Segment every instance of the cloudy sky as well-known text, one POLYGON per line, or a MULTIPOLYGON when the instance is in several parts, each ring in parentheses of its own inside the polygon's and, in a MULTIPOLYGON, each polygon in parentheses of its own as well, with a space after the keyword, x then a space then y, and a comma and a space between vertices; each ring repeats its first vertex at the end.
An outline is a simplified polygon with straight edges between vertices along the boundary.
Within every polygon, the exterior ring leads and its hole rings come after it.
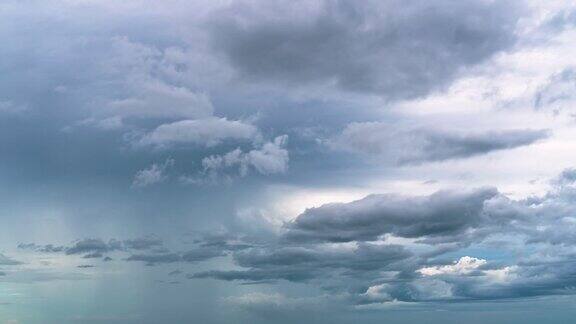
POLYGON ((133 323, 280 324, 385 323, 396 324, 567 323, 576 316, 576 41, 576 4, 571 0, 295 0, 2 0, 0 8, 0 324, 133 323))

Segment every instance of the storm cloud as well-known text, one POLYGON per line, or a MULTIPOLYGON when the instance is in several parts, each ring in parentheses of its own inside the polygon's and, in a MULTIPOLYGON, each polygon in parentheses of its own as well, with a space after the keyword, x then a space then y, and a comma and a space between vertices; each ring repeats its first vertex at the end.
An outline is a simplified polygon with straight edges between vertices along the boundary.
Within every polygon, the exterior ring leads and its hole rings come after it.
POLYGON ((571 170, 566 170, 553 181, 557 186, 545 195, 526 200, 512 200, 491 187, 460 192, 440 191, 428 196, 412 197, 393 195, 372 195, 354 202, 327 204, 317 208, 309 209, 286 224, 278 245, 250 248, 233 253, 235 263, 246 270, 198 272, 187 277, 191 279, 212 278, 221 280, 254 282, 276 280, 311 283, 346 296, 350 303, 364 305, 404 302, 493 300, 569 294, 569 289, 574 283, 574 236, 570 234, 574 229, 573 214, 576 210, 574 184, 571 170), (511 251, 526 244, 530 245, 534 255, 504 261, 495 261, 465 255, 450 263, 446 255, 472 247, 494 251, 511 251), (400 238, 410 239, 401 245, 391 243, 400 238), (553 252, 547 248, 554 245, 564 247, 553 252))
POLYGON ((368 241, 376 240, 380 235, 389 234, 401 237, 414 238, 432 236, 451 236, 479 226, 484 226, 489 216, 483 213, 485 202, 497 196, 498 192, 493 188, 483 188, 465 192, 438 192, 426 197, 406 197, 390 195, 372 195, 360 200, 346 204, 330 204, 307 210, 293 221, 287 224, 287 238, 291 240, 317 240, 331 242, 368 241))
POLYGON ((447 86, 465 69, 489 58, 496 53, 510 48, 516 40, 514 31, 520 9, 516 2, 498 1, 437 1, 433 3, 424 3, 420 1, 350 2, 329 0, 325 1, 304 1, 293 3, 274 1, 266 4, 246 2, 242 5, 235 4, 214 16, 211 29, 212 40, 214 44, 238 71, 242 79, 283 82, 291 86, 315 83, 332 84, 346 91, 372 93, 390 99, 406 99, 422 96, 447 86))
POLYGON ((462 0, 388 0, 384 1, 304 0, 163 0, 85 0, 81 1, 5 0, 0 2, 0 183, 0 320, 34 324, 99 321, 139 323, 316 323, 320 324, 379 323, 567 323, 574 317, 576 241, 576 130, 573 113, 576 73, 576 6, 572 1, 462 0))

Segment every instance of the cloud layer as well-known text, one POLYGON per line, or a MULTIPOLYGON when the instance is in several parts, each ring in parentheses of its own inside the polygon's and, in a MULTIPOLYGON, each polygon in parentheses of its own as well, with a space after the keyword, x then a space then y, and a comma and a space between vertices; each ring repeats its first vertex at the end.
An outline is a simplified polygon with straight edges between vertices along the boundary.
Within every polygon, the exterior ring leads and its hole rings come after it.
POLYGON ((200 322, 209 324, 266 323, 460 323, 567 323, 573 318, 576 205, 575 136, 576 6, 573 1, 443 0, 431 1, 255 0, 198 1, 174 0, 87 0, 79 1, 5 0, 0 2, 0 205, 0 320, 34 324, 94 321, 147 324, 200 322))
POLYGON ((510 48, 516 42, 514 32, 518 11, 514 3, 501 1, 440 1, 432 3, 424 3, 417 1, 398 1, 353 3, 330 1, 305 1, 294 3, 274 1, 267 4, 248 2, 244 5, 237 4, 219 13, 212 23, 212 38, 216 48, 220 50, 244 78, 266 81, 278 81, 291 85, 308 84, 316 82, 335 85, 342 90, 377 94, 389 99, 404 99, 422 96, 446 86, 464 69, 485 60, 500 51, 510 48))

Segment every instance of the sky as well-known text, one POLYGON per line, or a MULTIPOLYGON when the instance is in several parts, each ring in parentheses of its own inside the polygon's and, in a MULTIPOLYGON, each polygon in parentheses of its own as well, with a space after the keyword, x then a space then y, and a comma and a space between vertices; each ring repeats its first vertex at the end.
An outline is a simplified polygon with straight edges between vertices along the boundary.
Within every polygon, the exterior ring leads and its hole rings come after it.
POLYGON ((133 323, 278 324, 417 323, 568 324, 576 314, 576 26, 576 4, 570 0, 293 0, 2 0, 0 12, 0 324, 133 323))

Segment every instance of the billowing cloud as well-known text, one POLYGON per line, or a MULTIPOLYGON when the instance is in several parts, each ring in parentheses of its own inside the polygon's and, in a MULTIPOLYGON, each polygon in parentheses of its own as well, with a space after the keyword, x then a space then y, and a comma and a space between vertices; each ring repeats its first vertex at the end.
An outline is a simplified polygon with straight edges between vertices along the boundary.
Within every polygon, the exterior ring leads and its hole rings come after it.
POLYGON ((212 183, 217 183, 229 180, 236 176, 244 177, 252 171, 262 175, 280 174, 284 173, 288 170, 289 158, 289 151, 285 148, 288 138, 285 134, 275 138, 273 141, 262 144, 258 148, 245 152, 238 148, 222 155, 214 155, 206 157, 202 161, 203 170, 198 176, 184 176, 180 179, 185 183, 195 184, 212 183))
POLYGON ((442 191, 425 197, 405 197, 394 195, 374 195, 350 203, 329 204, 308 210, 287 224, 278 245, 249 248, 233 253, 234 262, 244 270, 198 272, 187 277, 192 279, 209 278, 230 281, 263 282, 283 280, 316 284, 329 291, 336 291, 353 304, 368 305, 402 302, 492 300, 541 296, 573 294, 570 288, 574 283, 574 236, 569 234, 575 228, 574 179, 567 169, 555 182, 555 187, 544 196, 523 200, 512 200, 493 189, 479 189, 466 192, 454 192, 442 191), (526 248, 527 243, 532 254, 517 259, 491 260, 490 256, 500 253, 510 253, 520 248, 526 248), (486 250, 484 258, 466 255, 452 261, 446 261, 447 254, 464 253, 470 246, 472 251, 486 250), (550 249, 551 245, 563 248, 550 249))
POLYGON ((370 241, 375 240, 380 236, 386 234, 409 238, 419 238, 431 236, 452 236, 483 225, 488 221, 490 216, 483 213, 484 203, 497 196, 498 192, 493 188, 482 188, 466 192, 457 192, 441 191, 425 197, 405 197, 393 195, 372 195, 357 201, 345 204, 329 204, 307 210, 293 221, 287 224, 287 237, 291 240, 315 240, 331 242, 370 241))
MULTIPOLYGON (((576 197, 574 170, 568 169, 551 181, 552 186, 546 194, 525 199, 512 199, 493 188, 439 191, 430 195, 416 196, 394 194, 373 195, 347 203, 332 203, 308 209, 286 224, 276 236, 257 239, 248 235, 223 232, 204 235, 188 243, 194 246, 172 252, 153 236, 123 241, 90 239, 80 240, 68 247, 50 249, 68 256, 113 252, 126 253, 125 261, 138 261, 148 265, 173 264, 194 264, 228 256, 238 268, 231 270, 212 270, 189 273, 185 277, 196 280, 207 278, 256 284, 273 284, 279 281, 298 282, 317 286, 349 304, 364 307, 393 303, 446 302, 481 300, 492 300, 573 294, 571 288, 575 283, 574 260, 576 197), (513 258, 495 259, 495 255, 510 254, 519 249, 530 249, 530 254, 513 258)), ((21 246, 40 252, 47 250, 34 245, 21 246)))
POLYGON ((241 77, 249 80, 278 81, 294 87, 314 83, 334 84, 342 90, 377 94, 390 99, 402 99, 418 97, 446 87, 463 69, 486 60, 496 53, 511 47, 516 39, 514 32, 519 13, 515 2, 503 1, 439 1, 432 3, 423 3, 419 1, 349 2, 328 0, 291 3, 278 1, 268 3, 248 2, 234 5, 214 15, 211 34, 213 43, 238 71, 241 77))
POLYGON ((431 276, 445 274, 450 274, 454 273, 459 274, 466 274, 472 271, 485 264, 486 264, 486 260, 465 256, 454 262, 454 264, 450 265, 437 266, 427 267, 417 270, 420 273, 425 276, 431 276))
POLYGON ((512 323, 536 321, 567 322, 576 288, 576 172, 569 164, 576 159, 574 104, 576 79, 576 6, 573 1, 461 0, 416 1, 272 0, 196 1, 178 0, 86 0, 80 1, 4 0, 0 2, 0 196, 0 280, 3 286, 0 303, 7 302, 0 318, 51 323, 96 321, 142 323, 341 323, 412 322, 489 321, 512 323), (94 294, 97 305, 82 297, 94 294), (389 310, 444 310, 397 312, 389 310))
POLYGON ((344 269, 350 271, 392 270, 397 262, 407 259, 411 254, 400 246, 386 245, 361 244, 354 248, 327 248, 317 247, 313 248, 299 247, 282 247, 269 249, 265 248, 252 248, 236 252, 234 257, 238 265, 253 270, 245 271, 212 271, 195 274, 191 278, 211 277, 226 280, 246 280, 253 281, 285 279, 291 281, 305 281, 326 275, 326 271, 337 269, 344 269))

